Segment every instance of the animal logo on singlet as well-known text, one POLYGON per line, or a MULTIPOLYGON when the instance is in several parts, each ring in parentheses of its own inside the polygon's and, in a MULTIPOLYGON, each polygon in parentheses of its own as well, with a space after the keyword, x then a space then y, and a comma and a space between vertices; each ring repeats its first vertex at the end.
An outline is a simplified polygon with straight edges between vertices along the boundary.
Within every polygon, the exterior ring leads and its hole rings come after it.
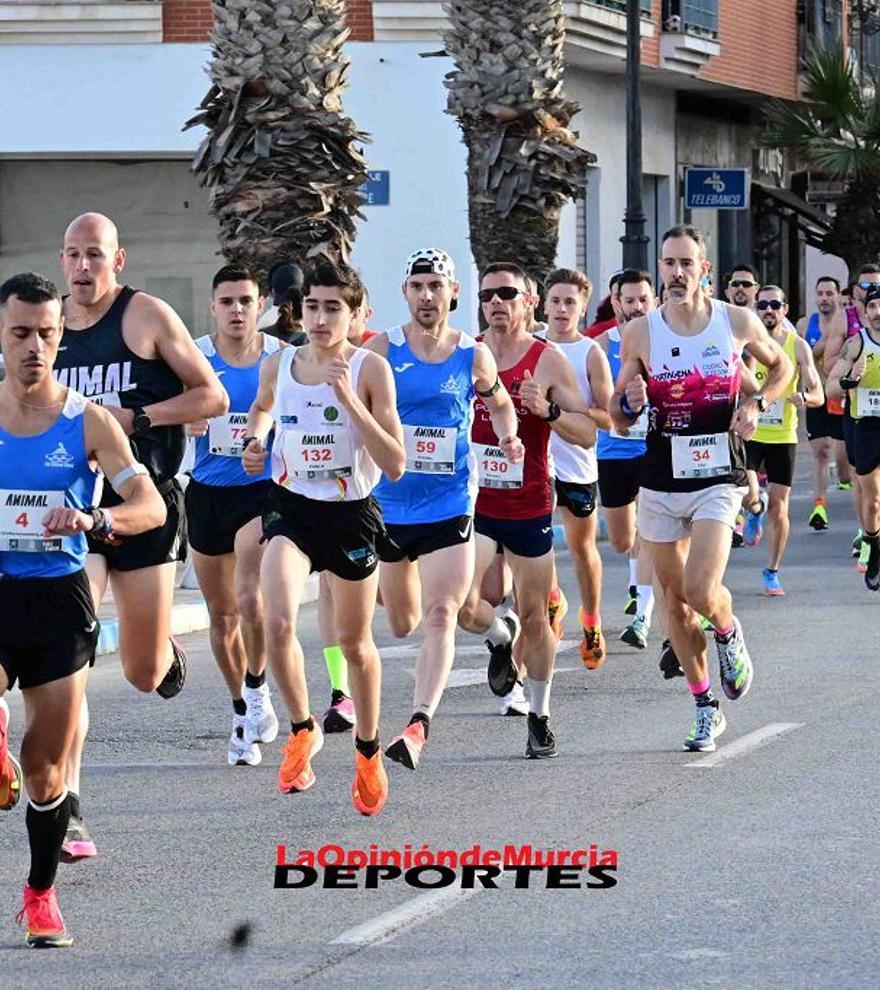
POLYGON ((459 390, 459 384, 454 375, 450 374, 448 378, 444 383, 440 385, 440 392, 446 394, 458 394, 459 390))
POLYGON ((73 456, 69 453, 60 441, 53 451, 45 454, 44 459, 44 466, 54 468, 69 468, 73 467, 74 461, 73 456))

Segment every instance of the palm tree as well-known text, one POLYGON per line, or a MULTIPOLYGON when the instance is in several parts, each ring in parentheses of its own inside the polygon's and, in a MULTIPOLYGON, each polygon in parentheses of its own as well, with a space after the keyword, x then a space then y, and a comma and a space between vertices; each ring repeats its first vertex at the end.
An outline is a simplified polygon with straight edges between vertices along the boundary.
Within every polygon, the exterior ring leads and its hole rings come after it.
POLYGON ((262 272, 280 258, 302 259, 321 254, 346 260, 356 233, 354 220, 363 201, 359 189, 367 177, 365 161, 357 145, 367 139, 342 112, 342 95, 350 59, 342 50, 349 32, 345 25, 346 2, 339 0, 214 0, 213 56, 208 71, 213 83, 198 112, 185 126, 205 125, 209 130, 194 159, 193 170, 209 191, 211 207, 219 222, 222 251, 228 259, 246 263, 262 272))
POLYGON ((768 128, 763 140, 768 146, 790 150, 807 166, 844 184, 843 196, 837 206, 832 228, 824 238, 822 250, 845 259, 851 272, 866 260, 876 260, 880 254, 880 103, 876 98, 875 80, 860 81, 853 60, 836 46, 816 48, 808 55, 805 66, 804 102, 795 104, 775 100, 764 110, 768 128))
POLYGON ((566 201, 583 193, 588 165, 597 158, 577 143, 577 134, 567 126, 580 107, 563 92, 565 23, 562 0, 521 0, 513 14, 509 5, 492 0, 453 0, 445 5, 450 24, 445 36, 446 51, 454 58, 455 69, 446 76, 448 112, 458 119, 468 152, 469 223, 471 247, 478 269, 495 260, 515 260, 541 279, 555 266, 561 208, 566 201))

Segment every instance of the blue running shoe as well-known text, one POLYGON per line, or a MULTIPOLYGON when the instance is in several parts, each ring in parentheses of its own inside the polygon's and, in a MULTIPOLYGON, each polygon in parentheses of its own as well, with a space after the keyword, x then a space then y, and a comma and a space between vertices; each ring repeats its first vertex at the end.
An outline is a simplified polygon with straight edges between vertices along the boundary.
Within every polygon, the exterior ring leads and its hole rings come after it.
POLYGON ((747 516, 743 535, 745 544, 749 546, 756 546, 760 541, 763 534, 763 513, 756 513, 749 511, 747 516))
POLYGON ((716 748, 716 739, 726 730, 726 719, 715 701, 715 705, 698 706, 692 728, 683 745, 684 751, 705 752, 713 752, 716 748))
POLYGON ((733 620, 734 629, 727 640, 721 639, 716 631, 715 639, 723 691, 729 700, 739 700, 749 691, 753 677, 753 666, 743 636, 741 624, 734 615, 733 620))
POLYGON ((771 597, 777 597, 784 596, 785 592, 781 585, 779 580, 778 571, 767 569, 762 570, 763 588, 763 595, 771 597))

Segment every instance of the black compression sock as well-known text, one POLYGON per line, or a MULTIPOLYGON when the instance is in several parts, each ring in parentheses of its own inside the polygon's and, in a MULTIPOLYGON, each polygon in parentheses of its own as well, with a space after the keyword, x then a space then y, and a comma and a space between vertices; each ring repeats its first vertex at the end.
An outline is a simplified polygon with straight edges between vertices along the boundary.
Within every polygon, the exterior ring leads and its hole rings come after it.
POLYGON ((71 817, 79 819, 82 819, 80 804, 80 798, 78 794, 68 791, 69 811, 71 817))
POLYGON ((50 888, 54 883, 60 856, 61 847, 68 826, 70 814, 69 798, 66 792, 62 795, 42 804, 28 803, 26 814, 26 822, 31 854, 31 864, 28 883, 33 889, 42 890, 50 888))
POLYGON ((250 689, 259 689, 265 682, 265 673, 257 675, 251 674, 250 672, 246 672, 245 679, 245 686, 250 689))
POLYGON ((368 759, 373 757, 380 747, 378 734, 373 740, 365 741, 356 736, 355 743, 357 750, 368 759))
POLYGON ((247 709, 247 705, 244 699, 240 698, 236 699, 233 699, 233 706, 235 714, 239 716, 243 716, 246 715, 247 709))

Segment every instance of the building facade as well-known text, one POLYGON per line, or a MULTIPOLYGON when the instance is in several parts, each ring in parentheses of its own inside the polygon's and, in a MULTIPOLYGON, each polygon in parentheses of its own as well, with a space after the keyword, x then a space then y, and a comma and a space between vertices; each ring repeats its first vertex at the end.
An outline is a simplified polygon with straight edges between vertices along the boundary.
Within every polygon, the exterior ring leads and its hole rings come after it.
MULTIPOLYGON (((221 260, 206 195, 188 170, 200 133, 180 130, 206 93, 212 12, 209 0, 26 0, 0 0, 0 277, 30 267, 57 277, 60 234, 72 215, 97 209, 116 218, 129 256, 127 279, 170 300, 195 334, 208 324, 209 279, 221 260)), ((817 252, 824 214, 806 202, 807 186, 793 187, 779 154, 756 147, 761 104, 767 97, 797 99, 803 54, 811 41, 835 39, 852 46, 862 64, 880 64, 877 33, 870 31, 862 0, 642 0, 643 192, 653 258, 658 235, 675 220, 690 219, 707 233, 712 261, 721 272, 738 260, 757 258, 766 278, 783 283, 795 301, 810 295, 809 284, 819 269, 842 275, 840 263, 817 252), (752 182, 750 210, 684 209, 683 179, 687 166, 749 169, 752 182)), ((443 8, 437 0, 350 0, 352 70, 345 110, 373 139, 366 152, 371 169, 388 173, 388 204, 367 206, 353 257, 370 288, 377 327, 405 319, 400 292, 402 262, 414 247, 431 243, 447 248, 459 263, 464 301, 460 318, 474 319, 476 283, 468 245, 464 147, 455 121, 445 113, 443 77, 452 65, 442 52, 443 8)), ((564 211, 558 261, 584 267, 598 284, 620 267, 625 199, 625 0, 567 1, 567 89, 583 108, 573 125, 598 160, 588 176, 586 198, 564 211)))

